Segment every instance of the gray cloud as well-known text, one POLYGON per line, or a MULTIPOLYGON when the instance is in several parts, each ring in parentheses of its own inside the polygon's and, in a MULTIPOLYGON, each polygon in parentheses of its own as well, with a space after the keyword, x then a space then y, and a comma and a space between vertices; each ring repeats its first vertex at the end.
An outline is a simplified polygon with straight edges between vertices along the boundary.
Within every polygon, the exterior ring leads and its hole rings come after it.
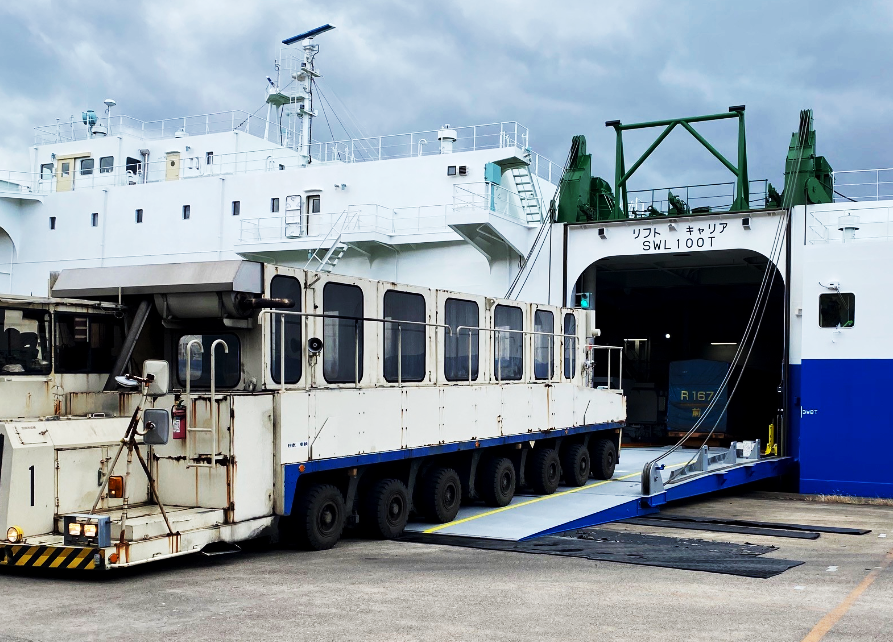
MULTIPOLYGON (((327 22, 338 28, 319 39, 322 85, 347 125, 346 111, 333 98, 337 93, 367 135, 431 129, 447 122, 457 125, 516 119, 531 128, 533 148, 562 164, 572 135, 586 133, 597 173, 612 179, 615 137, 603 121, 619 118, 625 122, 725 111, 729 105, 746 103, 751 178, 768 178, 779 186, 785 152, 801 108, 815 109, 820 149, 836 169, 890 166, 887 119, 893 100, 890 74, 893 9, 885 2, 836 3, 822 0, 808 4, 759 0, 744 3, 631 0, 624 2, 536 2, 529 0, 438 3, 401 1, 325 2, 207 0, 88 4, 71 1, 36 0, 0 9, 0 101, 5 119, 0 134, 0 169, 25 169, 34 125, 53 123, 89 108, 100 111, 104 97, 117 99, 117 112, 148 120, 237 108, 252 111, 263 105, 265 81, 282 38, 327 22)), ((670 145, 659 150, 636 177, 636 186, 655 186, 729 180, 724 168, 683 132, 673 132, 670 145)), ((699 127, 725 153, 734 159, 736 128, 728 120, 699 127)), ((625 140, 628 158, 648 145, 657 132, 632 134, 625 140)), ((330 138, 321 118, 314 129, 318 139, 330 138)), ((336 139, 344 135, 332 117, 336 139)))

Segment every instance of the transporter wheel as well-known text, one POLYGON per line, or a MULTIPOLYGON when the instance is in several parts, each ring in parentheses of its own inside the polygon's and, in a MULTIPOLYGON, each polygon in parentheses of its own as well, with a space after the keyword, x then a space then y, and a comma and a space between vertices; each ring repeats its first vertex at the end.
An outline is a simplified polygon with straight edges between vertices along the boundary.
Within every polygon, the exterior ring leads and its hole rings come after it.
POLYGON ((462 496, 462 489, 460 479, 456 471, 452 468, 436 467, 427 472, 420 490, 420 510, 426 519, 438 523, 445 523, 454 520, 460 508, 462 496))
POLYGON ((510 459, 505 457, 495 457, 488 462, 484 468, 480 480, 480 493, 485 503, 490 506, 501 507, 508 505, 514 496, 516 485, 516 473, 514 465, 510 459))
POLYGON ((583 486, 589 478, 591 470, 591 465, 590 454, 587 447, 582 444, 572 444, 563 449, 561 460, 561 465, 565 483, 570 486, 583 486))
POLYGON ((368 493, 365 498, 360 525, 365 527, 368 533, 372 536, 387 539, 397 538, 403 532, 408 519, 410 506, 408 490, 401 480, 395 479, 385 479, 378 482, 368 493))
POLYGON ((323 550, 331 548, 337 543, 341 536, 344 527, 346 511, 342 494, 335 486, 328 484, 316 484, 307 490, 300 500, 296 513, 295 527, 297 539, 302 546, 314 550, 323 550))
POLYGON ((597 440, 593 449, 592 460, 592 476, 597 479, 607 480, 612 478, 617 462, 617 451, 612 440, 603 438, 597 440))
POLYGON ((533 448, 533 456, 529 460, 526 478, 536 493, 548 495, 554 493, 558 486, 561 473, 561 467, 558 454, 555 449, 549 448, 538 449, 533 448))

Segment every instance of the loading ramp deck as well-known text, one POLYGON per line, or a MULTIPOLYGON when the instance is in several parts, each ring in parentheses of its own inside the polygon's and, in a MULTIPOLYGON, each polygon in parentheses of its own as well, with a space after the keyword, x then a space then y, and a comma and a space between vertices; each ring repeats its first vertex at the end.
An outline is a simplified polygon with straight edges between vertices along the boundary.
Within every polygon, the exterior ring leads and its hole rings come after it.
MULTIPOLYGON (((660 472, 666 485, 664 492, 648 496, 642 494, 641 477, 643 466, 669 448, 623 448, 612 480, 590 480, 584 487, 560 487, 555 494, 542 496, 518 493, 507 507, 495 508, 478 505, 462 507, 455 520, 447 524, 411 523, 406 528, 408 532, 519 541, 653 513, 663 504, 782 475, 791 460, 784 456, 740 461, 729 466, 717 466, 670 484, 669 479, 673 470, 683 467, 697 453, 697 449, 681 449, 667 456, 662 462, 666 467, 660 472)), ((709 455, 721 454, 724 449, 709 449, 709 455)))

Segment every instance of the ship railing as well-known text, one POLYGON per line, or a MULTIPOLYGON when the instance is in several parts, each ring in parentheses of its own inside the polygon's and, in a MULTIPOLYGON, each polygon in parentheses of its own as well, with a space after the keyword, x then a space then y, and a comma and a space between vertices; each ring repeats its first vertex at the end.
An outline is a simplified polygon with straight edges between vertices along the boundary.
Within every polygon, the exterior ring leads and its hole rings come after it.
MULTIPOLYGON (((669 209, 669 192, 682 199, 693 210, 700 208, 709 208, 709 211, 728 211, 736 197, 736 182, 716 183, 655 188, 628 191, 629 218, 647 218, 654 215, 647 209, 651 207, 666 215, 669 209)), ((761 209, 765 207, 768 190, 768 181, 764 179, 749 181, 749 204, 752 209, 761 209)))
MULTIPOLYGON (((218 112, 150 121, 145 121, 125 115, 114 115, 110 118, 97 114, 97 124, 108 131, 107 136, 125 135, 150 140, 236 131, 240 131, 262 138, 269 132, 270 137, 279 129, 278 124, 268 122, 265 118, 240 110, 218 112)), ((97 136, 80 120, 73 117, 67 122, 59 121, 55 124, 35 127, 35 145, 41 145, 86 140, 97 136)))
POLYGON ((835 202, 879 201, 893 199, 893 168, 879 168, 875 169, 845 170, 832 172, 833 187, 834 193, 833 197, 835 202))
MULTIPOLYGON (((351 139, 313 144, 311 155, 317 161, 329 161, 358 162, 422 156, 441 155, 441 147, 438 138, 438 130, 426 130, 413 132, 351 139)), ((448 127, 456 133, 457 139, 452 145, 452 152, 460 152, 512 147, 522 150, 529 145, 529 130, 515 121, 507 121, 480 125, 448 127)))
POLYGON ((297 211, 273 217, 246 218, 240 221, 240 243, 275 242, 297 238, 323 239, 340 223, 344 226, 335 232, 342 234, 361 233, 372 233, 392 236, 427 234, 449 232, 448 221, 453 209, 453 205, 431 205, 397 208, 390 208, 376 204, 348 205, 348 216, 342 218, 344 211, 303 214, 297 211))
POLYGON ((893 207, 880 205, 874 206, 860 203, 851 209, 836 207, 829 209, 813 206, 807 207, 807 224, 805 243, 812 245, 887 240, 893 238, 893 207))
POLYGON ((473 210, 486 211, 495 216, 526 225, 528 222, 518 194, 494 183, 485 182, 481 183, 466 183, 454 185, 453 194, 453 208, 455 212, 459 212, 473 210))

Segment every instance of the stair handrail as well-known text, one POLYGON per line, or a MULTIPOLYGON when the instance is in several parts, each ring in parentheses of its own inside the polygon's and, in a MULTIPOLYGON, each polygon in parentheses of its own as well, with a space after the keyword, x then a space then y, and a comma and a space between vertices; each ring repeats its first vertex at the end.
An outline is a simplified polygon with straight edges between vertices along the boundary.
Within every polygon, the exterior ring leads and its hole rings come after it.
MULTIPOLYGON (((309 267, 315 258, 320 264, 317 269, 321 268, 323 264, 321 259, 318 257, 318 253, 325 245, 338 225, 342 218, 347 216, 350 212, 350 208, 347 208, 341 212, 317 247, 312 253, 304 267, 305 271, 311 268, 309 267)), ((342 225, 342 231, 347 223, 346 219, 342 225)))

